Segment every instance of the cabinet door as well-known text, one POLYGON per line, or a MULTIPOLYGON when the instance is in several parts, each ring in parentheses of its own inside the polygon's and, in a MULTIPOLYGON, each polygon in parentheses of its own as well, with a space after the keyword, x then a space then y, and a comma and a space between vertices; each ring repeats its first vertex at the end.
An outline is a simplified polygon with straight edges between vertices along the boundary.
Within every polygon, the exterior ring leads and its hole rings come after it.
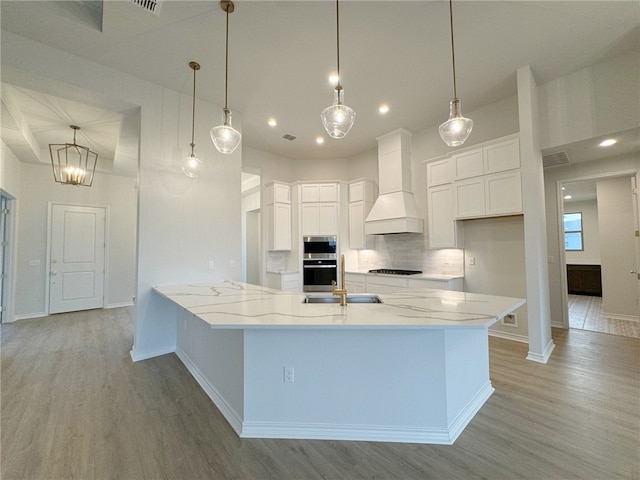
POLYGON ((325 184, 319 184, 318 189, 319 187, 319 202, 338 202, 338 184, 334 183, 327 183, 325 184))
POLYGON ((456 218, 471 218, 485 215, 485 182, 483 176, 457 182, 454 185, 454 201, 456 218))
POLYGON ((312 235, 318 235, 320 230, 319 219, 319 207, 317 203, 313 204, 300 204, 301 226, 301 233, 303 236, 312 235))
POLYGON ((485 177, 485 193, 486 215, 500 215, 522 213, 521 175, 519 169, 518 171, 489 175, 485 177))
POLYGON ((484 173, 488 174, 520 168, 520 163, 519 140, 515 138, 513 139, 484 147, 484 173))
POLYGON ((291 201, 290 187, 291 186, 277 183, 274 183, 273 186, 274 201, 280 203, 290 203, 291 201))
POLYGON ((365 235, 365 220, 373 204, 361 201, 359 202, 353 202, 349 204, 349 247, 352 249, 370 249, 374 248, 374 241, 371 235, 365 235))
POLYGON ((427 183, 428 187, 451 183, 453 179, 453 174, 451 166, 452 164, 451 159, 447 159, 429 163, 426 165, 427 171, 427 183))
POLYGON ((267 214, 269 250, 291 250, 291 208, 290 204, 275 203, 266 207, 267 214))
POLYGON ((463 179, 483 175, 484 171, 483 158, 483 153, 482 149, 477 149, 454 155, 452 158, 455 179, 463 179))
POLYGON ((428 188, 428 205, 429 247, 433 249, 436 248, 456 248, 457 244, 454 209, 453 192, 453 185, 444 185, 438 187, 428 188))
POLYGON ((318 234, 323 235, 338 235, 338 209, 336 203, 329 203, 325 204, 319 204, 318 209, 318 221, 319 229, 318 234))
POLYGON ((318 184, 300 184, 299 189, 300 187, 300 202, 305 203, 314 202, 318 202, 320 199, 320 192, 318 184))

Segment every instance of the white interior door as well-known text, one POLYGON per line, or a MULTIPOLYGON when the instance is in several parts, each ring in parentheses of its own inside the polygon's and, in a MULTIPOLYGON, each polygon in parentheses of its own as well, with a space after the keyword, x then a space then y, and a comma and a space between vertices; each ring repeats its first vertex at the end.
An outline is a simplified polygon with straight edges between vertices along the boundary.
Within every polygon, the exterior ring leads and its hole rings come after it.
POLYGON ((2 195, 0 195, 0 323, 4 322, 4 313, 6 309, 5 301, 6 293, 5 293, 8 280, 6 264, 7 266, 7 258, 9 242, 8 229, 8 199, 2 195))
POLYGON ((50 289, 49 314, 98 308, 103 307, 105 253, 105 232, 106 212, 105 208, 62 205, 52 205, 51 216, 50 271, 50 289))
POLYGON ((632 177, 633 199, 634 231, 635 250, 636 254, 635 261, 636 259, 635 268, 630 273, 634 274, 637 280, 636 285, 636 302, 638 319, 640 320, 640 195, 639 191, 640 183, 640 173, 637 173, 635 177, 632 177))

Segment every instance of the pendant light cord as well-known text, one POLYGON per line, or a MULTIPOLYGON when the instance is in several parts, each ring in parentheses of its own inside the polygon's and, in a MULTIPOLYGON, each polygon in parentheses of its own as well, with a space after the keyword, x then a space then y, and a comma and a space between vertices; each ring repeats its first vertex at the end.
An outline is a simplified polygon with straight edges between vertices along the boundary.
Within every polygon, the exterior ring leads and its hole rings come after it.
POLYGON ((453 80, 454 98, 457 98, 456 80, 455 59, 454 37, 453 28, 453 17, 452 4, 452 0, 449 0, 450 12, 450 24, 451 38, 452 58, 453 80))
POLYGON ((193 81, 193 87, 192 110, 192 128, 191 145, 190 143, 191 149, 191 156, 194 157, 194 149, 195 145, 194 140, 195 118, 195 107, 196 77, 196 71, 199 66, 194 61, 190 65, 193 70, 194 74, 193 81))
POLYGON ((224 106, 225 114, 225 124, 227 123, 228 107, 227 99, 228 93, 228 65, 229 51, 228 47, 229 39, 229 12, 230 4, 227 4, 225 9, 226 13, 226 31, 225 48, 226 52, 225 59, 225 108, 224 106))
POLYGON ((337 91, 342 89, 341 83, 340 70, 340 46, 339 23, 339 0, 336 0, 336 12, 337 42, 336 41, 337 49, 337 68, 338 82, 336 86, 337 91))

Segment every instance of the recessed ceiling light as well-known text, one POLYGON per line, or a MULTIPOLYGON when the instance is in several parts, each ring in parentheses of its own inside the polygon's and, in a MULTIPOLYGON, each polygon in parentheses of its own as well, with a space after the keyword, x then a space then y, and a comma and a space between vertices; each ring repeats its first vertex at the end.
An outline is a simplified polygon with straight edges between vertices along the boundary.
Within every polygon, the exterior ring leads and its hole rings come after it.
POLYGON ((599 143, 599 146, 603 147, 607 147, 615 144, 618 141, 615 139, 607 139, 599 143))
POLYGON ((268 124, 268 125, 273 127, 277 125, 277 120, 274 118, 269 118, 267 122, 268 124))
POLYGON ((566 200, 570 199, 573 197, 570 195, 565 195, 563 198, 566 200))
POLYGON ((339 79, 338 75, 334 73, 329 76, 329 83, 334 86, 338 84, 339 79))
POLYGON ((324 143, 324 141, 325 141, 323 137, 317 137, 316 139, 316 143, 320 145, 324 143))
POLYGON ((567 188, 563 186, 561 189, 563 190, 561 191, 563 191, 567 188))
POLYGON ((389 109, 389 106, 385 104, 382 104, 379 108, 379 112, 380 114, 384 114, 388 113, 389 109))

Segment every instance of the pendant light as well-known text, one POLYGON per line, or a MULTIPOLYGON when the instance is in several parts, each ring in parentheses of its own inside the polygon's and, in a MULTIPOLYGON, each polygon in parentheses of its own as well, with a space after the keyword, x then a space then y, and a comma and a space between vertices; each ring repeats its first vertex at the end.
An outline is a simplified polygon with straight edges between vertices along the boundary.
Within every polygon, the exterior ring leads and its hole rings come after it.
POLYGON ((221 9, 226 12, 226 38, 225 77, 225 104, 223 112, 223 125, 213 127, 210 132, 211 137, 214 144, 218 151, 224 154, 230 154, 239 146, 241 139, 241 133, 232 127, 231 118, 231 113, 228 107, 227 101, 228 93, 228 63, 229 51, 228 47, 229 29, 229 13, 233 12, 235 7, 233 1, 229 0, 221 0, 220 5, 221 9))
POLYGON ((196 62, 193 61, 189 62, 189 66, 193 71, 193 86, 192 109, 192 131, 190 147, 191 145, 191 154, 183 159, 183 163, 182 170, 185 175, 189 177, 194 178, 198 176, 203 162, 195 155, 194 151, 195 145, 194 141, 195 119, 196 80, 196 71, 200 69, 200 65, 196 62))
POLYGON ((460 146, 466 141, 470 134, 473 126, 473 121, 462 116, 460 105, 460 101, 457 97, 456 83, 455 56, 453 26, 452 0, 449 0, 452 59, 453 71, 453 89, 454 97, 450 104, 450 115, 448 120, 439 126, 439 132, 442 139, 448 146, 460 146))
POLYGON ((336 0, 337 50, 337 83, 334 92, 334 101, 333 105, 324 109, 321 114, 322 122, 326 131, 331 138, 340 139, 347 135, 353 125, 356 113, 349 107, 343 104, 343 88, 341 84, 340 69, 340 55, 339 32, 339 2, 336 0))
POLYGON ((98 158, 98 154, 92 151, 87 147, 76 144, 76 134, 81 128, 75 125, 69 125, 73 132, 73 143, 57 144, 49 144, 50 154, 53 169, 54 179, 57 183, 78 186, 91 186, 93 179, 98 158))

